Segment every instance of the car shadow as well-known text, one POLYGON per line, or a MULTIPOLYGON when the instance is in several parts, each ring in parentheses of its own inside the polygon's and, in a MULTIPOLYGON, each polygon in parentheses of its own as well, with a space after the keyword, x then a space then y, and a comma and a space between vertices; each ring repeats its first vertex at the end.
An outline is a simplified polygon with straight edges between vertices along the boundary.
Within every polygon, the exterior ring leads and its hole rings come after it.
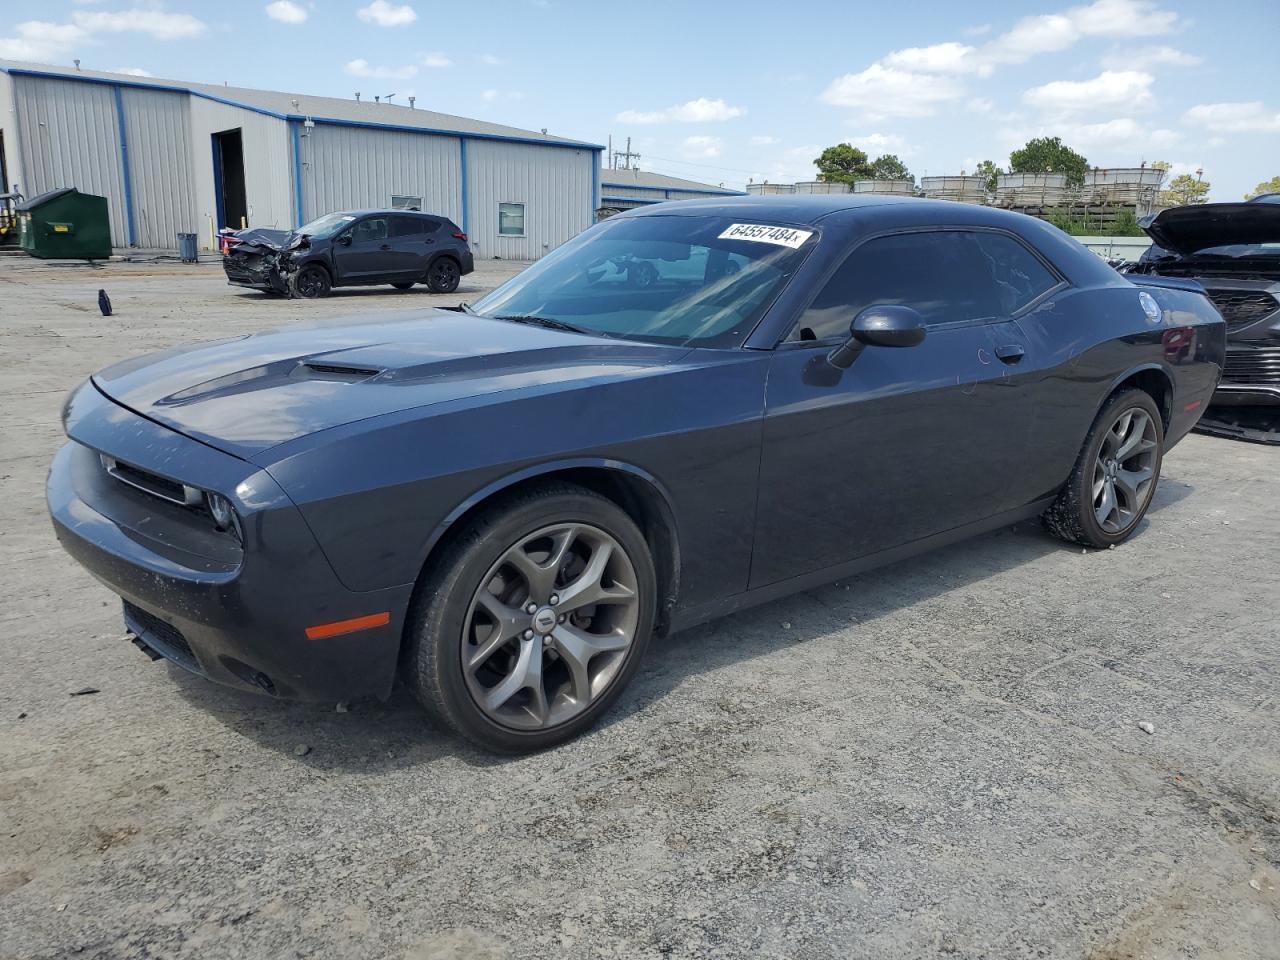
MULTIPOLYGON (((827 636, 832 630, 870 621, 949 592, 960 590, 1055 552, 1082 548, 1053 539, 1032 520, 723 618, 670 637, 655 638, 637 675, 614 707, 601 720, 596 729, 604 729, 663 699, 688 679, 827 636)), ((387 701, 368 700, 351 704, 345 713, 334 706, 280 701, 218 685, 166 664, 179 694, 193 707, 248 740, 316 770, 373 773, 454 759, 478 768, 499 766, 521 758, 488 754, 430 722, 404 685, 398 683, 387 701)), ((1148 515, 1173 505, 1193 492, 1191 485, 1174 481, 1161 484, 1148 515)), ((1135 535, 1141 537, 1151 522, 1145 518, 1135 535)))
MULTIPOLYGON (((381 296, 388 297, 401 297, 422 296, 451 298, 457 295, 464 298, 485 292, 489 289, 463 283, 452 293, 444 294, 434 293, 425 286, 417 285, 406 290, 397 290, 389 285, 375 285, 359 287, 343 287, 332 290, 325 300, 357 299, 381 296)), ((243 299, 260 302, 304 302, 302 298, 291 298, 286 295, 251 289, 242 288, 235 291, 235 295, 243 299)))

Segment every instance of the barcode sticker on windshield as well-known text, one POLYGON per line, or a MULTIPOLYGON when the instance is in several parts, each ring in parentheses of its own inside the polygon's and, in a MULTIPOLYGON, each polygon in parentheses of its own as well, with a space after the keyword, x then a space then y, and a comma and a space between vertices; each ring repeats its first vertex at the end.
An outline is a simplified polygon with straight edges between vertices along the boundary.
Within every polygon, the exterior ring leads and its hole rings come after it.
POLYGON ((719 239, 732 239, 768 243, 798 249, 814 232, 776 226, 757 224, 733 224, 719 235, 719 239))

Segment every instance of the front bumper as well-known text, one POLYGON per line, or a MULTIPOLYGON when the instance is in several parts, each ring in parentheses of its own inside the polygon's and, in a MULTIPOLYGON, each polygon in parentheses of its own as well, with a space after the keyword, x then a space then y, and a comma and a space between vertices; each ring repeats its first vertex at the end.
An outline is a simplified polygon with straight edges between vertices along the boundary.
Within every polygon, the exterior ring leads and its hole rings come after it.
POLYGON ((47 484, 48 505, 58 539, 69 554, 125 602, 125 623, 148 647, 185 668, 219 683, 289 699, 335 701, 388 696, 394 677, 411 585, 366 592, 349 591, 337 578, 298 510, 265 471, 137 416, 102 396, 92 384, 84 385, 73 403, 78 419, 69 429, 72 438, 54 458, 47 484), (100 452, 145 470, 162 470, 166 478, 229 496, 242 521, 244 546, 214 529, 208 516, 120 482, 101 468, 100 452), (388 612, 385 625, 322 639, 309 639, 307 627, 388 612))
POLYGON ((1213 403, 1230 406, 1267 406, 1280 405, 1280 345, 1251 345, 1232 343, 1227 350, 1223 377, 1213 397, 1213 403))

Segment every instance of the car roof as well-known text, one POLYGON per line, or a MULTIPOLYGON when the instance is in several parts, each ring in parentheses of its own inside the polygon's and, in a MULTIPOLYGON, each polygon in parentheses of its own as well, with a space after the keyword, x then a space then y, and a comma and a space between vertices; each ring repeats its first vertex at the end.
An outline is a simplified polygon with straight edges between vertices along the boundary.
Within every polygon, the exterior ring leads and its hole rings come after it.
POLYGON ((851 210, 865 211, 868 221, 900 219, 900 214, 908 214, 914 219, 927 220, 938 227, 1007 224, 1025 219, 1023 215, 996 207, 965 204, 951 200, 926 200, 922 197, 895 196, 878 193, 818 193, 796 196, 786 195, 731 197, 709 197, 704 200, 680 200, 624 211, 619 216, 730 216, 773 220, 779 223, 814 224, 828 216, 851 210))
POLYGON ((446 215, 432 212, 402 209, 388 209, 370 208, 372 209, 348 210, 334 211, 328 215, 337 215, 359 217, 374 215, 399 215, 428 217, 441 220, 450 220, 446 215))

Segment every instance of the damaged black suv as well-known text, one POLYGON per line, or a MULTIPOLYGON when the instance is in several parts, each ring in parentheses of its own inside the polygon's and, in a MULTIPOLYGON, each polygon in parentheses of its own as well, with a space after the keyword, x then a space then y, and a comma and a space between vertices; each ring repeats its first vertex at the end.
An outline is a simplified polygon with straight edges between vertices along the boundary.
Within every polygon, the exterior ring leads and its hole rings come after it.
POLYGON ((1266 195, 1248 202, 1200 204, 1170 208, 1142 223, 1154 244, 1128 272, 1198 279, 1226 321, 1228 338, 1223 377, 1212 400, 1219 407, 1272 406, 1280 408, 1280 205, 1266 195))
POLYGON ((333 287, 386 284, 405 290, 421 282, 437 293, 453 293, 457 288, 461 277, 474 271, 474 260, 464 232, 451 220, 440 215, 401 210, 332 212, 291 232, 262 229, 247 230, 223 236, 223 266, 230 284, 309 299, 326 296, 333 287))

